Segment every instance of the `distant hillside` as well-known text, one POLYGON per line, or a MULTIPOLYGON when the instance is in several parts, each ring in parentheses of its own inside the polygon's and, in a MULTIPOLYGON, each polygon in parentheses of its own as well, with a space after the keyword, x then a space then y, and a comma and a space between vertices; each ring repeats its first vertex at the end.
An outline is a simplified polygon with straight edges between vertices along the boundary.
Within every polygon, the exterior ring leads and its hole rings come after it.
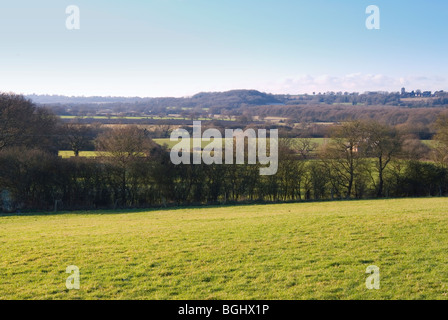
POLYGON ((254 90, 231 90, 233 91, 221 92, 199 93, 195 95, 191 98, 190 102, 194 104, 198 104, 207 105, 207 107, 221 107, 234 108, 239 107, 243 105, 269 105, 282 104, 282 101, 278 99, 275 95, 264 93, 254 90))
POLYGON ((220 107, 235 108, 244 105, 269 105, 282 103, 274 95, 260 92, 255 90, 233 90, 225 92, 207 92, 199 93, 191 97, 185 98, 151 98, 129 97, 101 97, 97 96, 89 97, 72 97, 57 95, 31 95, 25 96, 34 102, 40 104, 94 104, 117 103, 129 103, 133 104, 140 103, 150 103, 158 106, 165 105, 171 107, 195 107, 199 106, 204 108, 215 107, 220 107))
POLYGON ((57 95, 31 95, 25 96, 38 104, 65 105, 84 105, 90 108, 102 104, 113 104, 117 107, 130 106, 137 106, 151 109, 158 108, 167 108, 174 109, 178 108, 199 109, 209 108, 222 109, 237 109, 242 107, 276 105, 379 105, 421 107, 435 107, 448 105, 448 93, 443 91, 421 93, 417 91, 407 92, 367 92, 363 93, 333 92, 294 95, 276 95, 253 90, 232 90, 224 92, 202 92, 190 97, 175 98, 171 97, 161 97, 157 98, 141 97, 72 97, 57 95))
POLYGON ((433 93, 429 92, 426 98, 423 94, 412 92, 377 92, 355 93, 329 92, 310 95, 276 95, 253 90, 234 90, 225 92, 202 92, 190 97, 177 98, 169 97, 160 98, 120 97, 74 97, 39 95, 26 96, 36 103, 50 108, 55 114, 63 116, 101 116, 166 117, 172 115, 184 119, 213 117, 217 115, 228 118, 243 116, 247 118, 270 117, 278 117, 298 122, 306 121, 317 122, 331 122, 340 121, 349 117, 353 119, 367 117, 378 119, 383 119, 388 123, 395 125, 405 123, 413 119, 417 119, 426 125, 433 122, 439 113, 446 110, 448 106, 448 92, 440 91, 433 93))
MULTIPOLYGON (((408 133, 423 139, 430 139, 433 134, 432 125, 441 114, 448 111, 448 92, 441 91, 424 93, 416 92, 368 92, 362 93, 332 92, 296 95, 275 95, 254 90, 234 90, 225 92, 202 92, 190 97, 179 98, 101 97, 74 97, 39 95, 26 96, 36 103, 48 108, 58 115, 70 119, 77 117, 87 117, 83 121, 88 124, 92 121, 111 124, 124 123, 136 123, 155 124, 161 121, 171 125, 183 124, 185 120, 200 119, 238 121, 245 124, 254 121, 270 121, 274 118, 282 124, 313 123, 332 123, 344 121, 348 119, 373 119, 395 126, 399 126, 408 133)), ((321 137, 326 134, 324 129, 315 129, 309 136, 321 137)))

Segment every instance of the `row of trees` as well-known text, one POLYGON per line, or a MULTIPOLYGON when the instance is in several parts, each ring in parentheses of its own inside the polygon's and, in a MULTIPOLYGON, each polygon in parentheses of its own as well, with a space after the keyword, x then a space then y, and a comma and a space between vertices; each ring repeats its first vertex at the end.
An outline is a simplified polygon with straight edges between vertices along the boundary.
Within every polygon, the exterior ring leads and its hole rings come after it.
POLYGON ((400 159, 391 160, 381 173, 382 181, 378 178, 381 167, 367 163, 361 164, 361 159, 354 158, 350 167, 351 160, 334 159, 328 160, 297 160, 294 154, 280 160, 278 173, 273 176, 260 176, 258 165, 185 165, 173 166, 164 152, 149 156, 128 157, 120 156, 121 161, 115 162, 109 157, 105 159, 81 158, 62 159, 39 150, 26 150, 15 148, 0 153, 0 178, 2 189, 10 192, 14 209, 35 209, 50 210, 56 202, 62 203, 64 209, 120 208, 234 202, 249 201, 274 201, 329 200, 354 198, 358 199, 380 197, 443 196, 448 194, 448 170, 444 167, 432 163, 400 159))
POLYGON ((95 158, 75 157, 63 160, 52 151, 60 139, 71 141, 81 151, 83 144, 91 143, 91 131, 78 131, 78 126, 67 126, 64 136, 59 134, 61 125, 50 113, 36 108, 28 101, 18 96, 4 96, 0 106, 0 118, 3 126, 0 133, 0 191, 8 194, 2 196, 1 205, 9 210, 22 209, 51 209, 55 203, 63 204, 64 209, 76 209, 159 206, 250 201, 283 201, 420 196, 442 196, 448 194, 448 116, 442 114, 437 121, 436 144, 431 154, 425 156, 433 161, 420 161, 421 155, 407 145, 403 135, 394 127, 383 123, 362 120, 348 121, 332 129, 330 141, 319 148, 309 139, 281 139, 279 145, 279 164, 277 174, 272 176, 259 176, 259 165, 173 165, 170 160, 168 148, 155 144, 146 131, 134 126, 122 127, 100 133, 94 141, 95 148, 100 151, 100 156, 95 158), (5 201, 13 202, 11 206, 5 206, 5 201), (29 121, 28 128, 22 118, 29 121))

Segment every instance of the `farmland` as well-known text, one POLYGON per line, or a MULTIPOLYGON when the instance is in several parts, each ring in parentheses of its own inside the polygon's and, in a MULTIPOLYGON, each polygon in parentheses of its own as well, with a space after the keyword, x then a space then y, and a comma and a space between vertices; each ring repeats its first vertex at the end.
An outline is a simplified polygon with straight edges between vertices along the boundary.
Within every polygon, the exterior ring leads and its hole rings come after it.
MULTIPOLYGON (((155 142, 160 145, 166 145, 170 149, 179 142, 175 141, 172 141, 168 138, 160 138, 158 139, 154 139, 154 143, 155 142)), ((322 138, 310 138, 310 142, 315 144, 318 146, 322 145, 330 139, 322 138)), ((68 158, 74 156, 73 151, 67 150, 61 150, 58 155, 64 158, 68 158)), ((94 157, 98 155, 96 151, 81 151, 79 156, 84 157, 94 157)), ((430 147, 434 147, 434 141, 430 140, 422 140, 422 143, 430 147)), ((202 149, 211 142, 205 141, 201 141, 202 149)), ((299 140, 299 138, 290 138, 293 140, 299 140)), ((225 140, 222 138, 223 145, 225 140)), ((189 144, 192 145, 192 142, 189 144)))
MULTIPOLYGON (((178 115, 158 116, 96 116, 98 115, 90 116, 69 116, 63 115, 59 117, 63 120, 78 120, 82 119, 101 120, 158 120, 186 120, 186 117, 182 117, 178 115)), ((203 121, 207 121, 214 120, 214 118, 204 117, 199 117, 194 120, 203 121)), ((233 119, 229 119, 221 118, 221 120, 226 121, 233 121, 233 119)))
POLYGON ((422 199, 374 200, 308 203, 171 209, 147 211, 109 211, 0 215, 0 299, 446 299, 448 292, 448 222, 446 198, 426 198, 422 199), (67 290, 64 283, 68 275, 65 270, 68 265, 78 265, 81 275, 80 290, 67 290), (379 290, 366 290, 366 268, 371 265, 379 266, 381 275, 381 286, 379 290))
MULTIPOLYGON (((170 149, 174 147, 180 141, 172 141, 168 138, 162 138, 158 139, 154 139, 154 142, 161 146, 166 145, 170 149)), ((94 157, 98 156, 98 152, 94 151, 82 151, 78 156, 85 157, 94 157)), ((58 155, 64 158, 68 158, 74 156, 73 151, 67 150, 61 150, 58 155)), ((323 144, 328 139, 322 138, 310 138, 310 141, 318 146, 323 144)), ((201 145, 202 149, 210 143, 209 141, 202 140, 201 145)), ((190 146, 192 147, 193 142, 194 138, 190 138, 190 146)), ((223 146, 225 142, 225 138, 221 138, 223 146)), ((298 140, 298 138, 290 138, 293 140, 298 140)))

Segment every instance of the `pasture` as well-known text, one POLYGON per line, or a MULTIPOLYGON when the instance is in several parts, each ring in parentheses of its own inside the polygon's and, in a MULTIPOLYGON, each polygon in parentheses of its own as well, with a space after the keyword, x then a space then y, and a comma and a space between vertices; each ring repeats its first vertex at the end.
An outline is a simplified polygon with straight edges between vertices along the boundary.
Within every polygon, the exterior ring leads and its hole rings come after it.
POLYGON ((426 198, 419 199, 378 200, 192 208, 140 211, 109 211, 0 215, 0 299, 448 299, 448 198, 426 198), (381 285, 379 290, 368 290, 365 284, 367 277, 366 268, 371 265, 379 266, 381 285), (80 290, 67 290, 65 281, 69 275, 65 272, 68 265, 76 265, 80 270, 80 290))
MULTIPOLYGON (((179 143, 180 139, 177 141, 171 141, 170 138, 159 138, 157 139, 153 139, 156 144, 163 145, 167 145, 168 149, 172 149, 175 145, 179 143)), ((74 152, 70 150, 59 150, 59 156, 65 158, 74 157, 74 152)), ((99 156, 98 152, 94 151, 81 151, 79 156, 84 157, 94 157, 99 156)), ((323 144, 329 139, 321 138, 310 138, 310 141, 318 146, 323 144)), ((201 143, 201 147, 203 148, 209 144, 210 144, 210 141, 206 141, 202 140, 201 143)), ((193 146, 193 138, 190 138, 190 143, 191 149, 193 146)), ((223 146, 225 142, 225 138, 221 138, 223 146)), ((291 138, 294 140, 298 140, 298 138, 291 138)))
MULTIPOLYGON (((174 147, 180 141, 170 141, 170 138, 158 138, 154 139, 154 142, 160 145, 166 145, 170 149, 174 147)), ((309 138, 311 143, 315 144, 316 146, 320 146, 330 141, 330 139, 324 138, 309 138)), ((68 158, 74 156, 74 152, 69 150, 60 150, 58 155, 64 158, 68 158)), ((95 157, 99 154, 95 151, 81 151, 79 156, 84 157, 95 157)), ((436 142, 432 140, 421 140, 423 144, 427 145, 428 147, 433 148, 436 142)), ((202 149, 210 143, 209 141, 202 141, 201 143, 202 149)), ((289 138, 296 141, 296 144, 300 138, 289 138)), ((223 144, 224 146, 225 138, 221 138, 223 144)), ((192 148, 193 141, 191 141, 190 144, 192 148)), ((193 138, 190 139, 193 140, 193 138)))

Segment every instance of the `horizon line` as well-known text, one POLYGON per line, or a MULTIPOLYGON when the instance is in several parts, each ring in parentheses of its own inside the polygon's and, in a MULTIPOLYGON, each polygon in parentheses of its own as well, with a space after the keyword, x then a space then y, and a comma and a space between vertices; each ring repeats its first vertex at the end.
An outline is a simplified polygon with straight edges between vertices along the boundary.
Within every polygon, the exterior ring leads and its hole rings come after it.
MULTIPOLYGON (((8 93, 20 95, 27 97, 28 96, 46 96, 55 97, 78 98, 123 98, 130 99, 134 98, 143 99, 174 98, 191 98, 196 95, 204 93, 225 93, 237 91, 254 91, 268 95, 281 96, 313 95, 325 95, 328 93, 332 93, 336 94, 340 93, 344 94, 346 93, 351 94, 358 93, 356 94, 375 93, 400 93, 401 90, 394 90, 390 91, 386 90, 376 90, 354 91, 342 91, 340 90, 336 91, 332 90, 328 91, 315 91, 311 93, 273 93, 265 91, 261 91, 256 89, 244 89, 232 89, 220 91, 200 91, 195 93, 191 95, 175 96, 129 96, 119 95, 115 96, 111 95, 69 95, 53 93, 19 93, 11 91, 0 91, 0 93, 4 94, 8 94, 8 93)), ((421 90, 422 93, 428 91, 433 93, 438 92, 444 92, 446 91, 443 89, 431 91, 432 90, 421 90)), ((410 91, 405 91, 409 93, 414 92, 421 89, 413 89, 410 91)))

